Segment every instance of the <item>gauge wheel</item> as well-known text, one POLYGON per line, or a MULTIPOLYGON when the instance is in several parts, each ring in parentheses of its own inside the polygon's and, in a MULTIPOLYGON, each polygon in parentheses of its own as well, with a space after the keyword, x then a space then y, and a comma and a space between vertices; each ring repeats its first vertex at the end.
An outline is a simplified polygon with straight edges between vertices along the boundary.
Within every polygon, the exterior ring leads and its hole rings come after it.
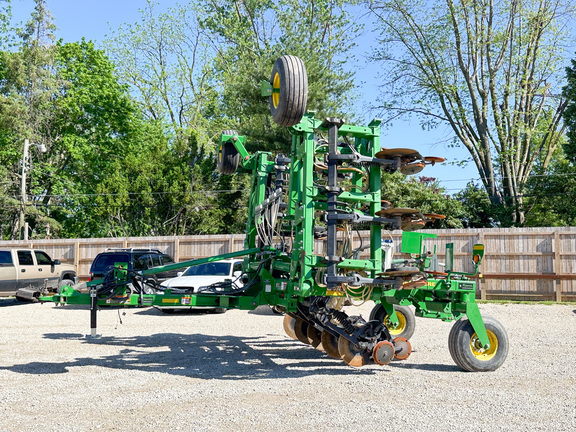
POLYGON ((352 342, 340 335, 338 342, 338 349, 342 360, 349 365, 355 367, 360 367, 366 365, 369 361, 371 353, 367 350, 363 348, 358 346, 352 342))
POLYGON ((329 332, 330 331, 323 330, 321 335, 321 339, 322 345, 326 353, 331 357, 335 359, 341 359, 341 357, 338 348, 338 337, 329 332))
POLYGON ((321 338, 322 332, 312 325, 308 325, 307 333, 307 337, 310 345, 320 351, 324 351, 324 349, 322 345, 321 338))
POLYGON ((291 338, 295 340, 299 340, 298 339, 294 331, 295 318, 289 315, 285 315, 284 318, 283 323, 283 327, 287 335, 291 338))
POLYGON ((381 341, 374 347, 372 355, 374 362, 379 365, 386 365, 390 363, 395 356, 395 347, 391 342, 387 341, 381 341))
MULTIPOLYGON (((238 151, 234 145, 230 142, 223 142, 220 147, 218 157, 218 162, 217 164, 218 170, 221 174, 228 175, 234 174, 238 168, 240 155, 238 151)), ((222 135, 238 135, 237 131, 231 130, 226 130, 222 132, 222 135)))
POLYGON ((307 335, 308 329, 308 323, 301 318, 299 318, 299 317, 295 319, 294 328, 294 332, 298 340, 303 343, 308 345, 310 342, 307 335))
POLYGON ((384 307, 379 302, 372 310, 370 314, 370 320, 377 320, 384 323, 388 329, 392 338, 402 337, 408 340, 414 335, 416 321, 414 313, 409 307, 405 306, 394 305, 394 309, 398 318, 399 322, 397 326, 393 326, 389 321, 384 307))
POLYGON ((277 59, 273 67, 270 81, 273 91, 269 99, 270 110, 273 116, 274 122, 281 126, 288 127, 296 125, 301 121, 306 109, 308 90, 308 84, 307 75, 304 63, 300 58, 290 55, 286 55, 277 59))
POLYGON ((450 332, 448 341, 450 353, 455 363, 461 368, 466 371, 475 372, 482 372, 493 371, 500 367, 504 362, 508 354, 509 348, 509 342, 507 333, 504 327, 494 317, 486 316, 483 320, 488 336, 490 347, 485 349, 481 346, 478 338, 469 320, 467 319, 462 319, 455 323, 450 332))

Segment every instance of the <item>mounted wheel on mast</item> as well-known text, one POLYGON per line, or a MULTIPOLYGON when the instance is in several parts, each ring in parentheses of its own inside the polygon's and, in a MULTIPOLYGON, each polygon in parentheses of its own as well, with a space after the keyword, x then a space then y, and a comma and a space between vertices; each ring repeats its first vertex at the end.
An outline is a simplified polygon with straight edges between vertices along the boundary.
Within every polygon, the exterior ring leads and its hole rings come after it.
POLYGON ((278 58, 274 64, 269 84, 264 81, 261 94, 265 95, 269 94, 269 101, 270 109, 274 122, 280 126, 287 127, 294 126, 300 122, 306 110, 308 91, 308 80, 305 65, 301 59, 292 55, 285 55, 278 58))

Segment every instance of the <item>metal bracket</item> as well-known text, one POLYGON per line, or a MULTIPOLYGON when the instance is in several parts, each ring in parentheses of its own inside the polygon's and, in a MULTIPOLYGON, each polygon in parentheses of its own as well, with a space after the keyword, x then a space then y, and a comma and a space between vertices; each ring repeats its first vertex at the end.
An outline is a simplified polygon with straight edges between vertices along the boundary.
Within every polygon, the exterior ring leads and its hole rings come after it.
POLYGON ((273 87, 271 83, 265 80, 264 79, 261 83, 261 96, 264 97, 268 97, 272 95, 273 91, 273 87))

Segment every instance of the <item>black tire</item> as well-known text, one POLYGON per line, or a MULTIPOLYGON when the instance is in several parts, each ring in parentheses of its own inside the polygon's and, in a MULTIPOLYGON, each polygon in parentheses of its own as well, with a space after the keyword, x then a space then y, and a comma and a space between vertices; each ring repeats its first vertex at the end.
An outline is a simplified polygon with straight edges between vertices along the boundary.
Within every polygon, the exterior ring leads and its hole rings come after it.
MULTIPOLYGON (((230 175, 235 173, 238 167, 240 155, 238 151, 235 147, 231 142, 225 142, 221 144, 219 151, 217 165, 219 173, 226 175, 230 175)), ((226 130, 222 132, 222 135, 237 135, 238 133, 233 130, 226 130)))
POLYGON ((474 347, 477 338, 469 319, 462 319, 455 323, 450 332, 448 341, 450 353, 455 363, 461 368, 466 371, 475 372, 484 372, 493 371, 500 367, 504 362, 508 354, 509 348, 509 342, 507 333, 503 326, 494 317, 486 316, 483 319, 489 338, 491 346, 488 350, 484 350, 474 347))
POLYGON ((448 345, 449 351, 451 356, 458 366, 462 368, 463 367, 459 365, 457 361, 456 356, 454 349, 454 345, 453 340, 454 342, 456 338, 456 334, 460 332, 461 328, 467 321, 466 319, 460 319, 454 323, 449 333, 448 340, 448 345))
POLYGON ((296 56, 286 55, 277 59, 273 67, 270 82, 275 92, 270 96, 269 101, 270 109, 275 123, 281 126, 288 127, 298 124, 301 120, 306 110, 308 90, 308 83, 306 69, 302 60, 296 56))
POLYGON ((394 305, 394 310, 395 310, 399 320, 399 326, 396 328, 392 328, 387 325, 386 322, 387 315, 383 306, 379 303, 372 309, 369 320, 377 320, 384 323, 387 327, 392 337, 392 338, 403 337, 408 340, 413 336, 415 329, 416 321, 414 313, 409 307, 405 306, 394 305))
POLYGON ((68 279, 64 279, 60 281, 57 288, 56 289, 56 293, 59 295, 64 287, 65 286, 73 286, 73 281, 68 279))

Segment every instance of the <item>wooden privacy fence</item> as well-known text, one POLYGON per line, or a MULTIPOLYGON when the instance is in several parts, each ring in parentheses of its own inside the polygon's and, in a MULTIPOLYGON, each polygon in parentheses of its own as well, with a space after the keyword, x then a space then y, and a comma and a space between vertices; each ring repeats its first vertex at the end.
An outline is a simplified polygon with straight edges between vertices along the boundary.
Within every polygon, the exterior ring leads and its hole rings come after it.
MULTIPOLYGON (((454 270, 472 272, 472 248, 475 243, 485 244, 485 256, 481 268, 478 296, 483 299, 576 301, 576 227, 558 228, 477 229, 455 230, 425 230, 431 233, 438 234, 438 239, 425 239, 426 250, 433 250, 435 246, 441 263, 445 257, 445 244, 454 243, 454 270)), ((31 247, 44 250, 54 258, 76 265, 81 280, 87 280, 91 263, 96 255, 108 248, 156 248, 170 255, 177 261, 183 261, 226 253, 243 249, 244 235, 219 235, 160 237, 99 238, 91 239, 55 239, 20 241, 0 241, 0 247, 31 247)), ((401 257, 400 250, 401 231, 395 231, 390 234, 395 243, 395 258, 401 257)), ((368 233, 362 233, 364 241, 368 241, 368 233)), ((317 251, 321 251, 322 245, 317 243, 317 251)), ((359 245, 359 238, 354 238, 355 245, 359 245)))

